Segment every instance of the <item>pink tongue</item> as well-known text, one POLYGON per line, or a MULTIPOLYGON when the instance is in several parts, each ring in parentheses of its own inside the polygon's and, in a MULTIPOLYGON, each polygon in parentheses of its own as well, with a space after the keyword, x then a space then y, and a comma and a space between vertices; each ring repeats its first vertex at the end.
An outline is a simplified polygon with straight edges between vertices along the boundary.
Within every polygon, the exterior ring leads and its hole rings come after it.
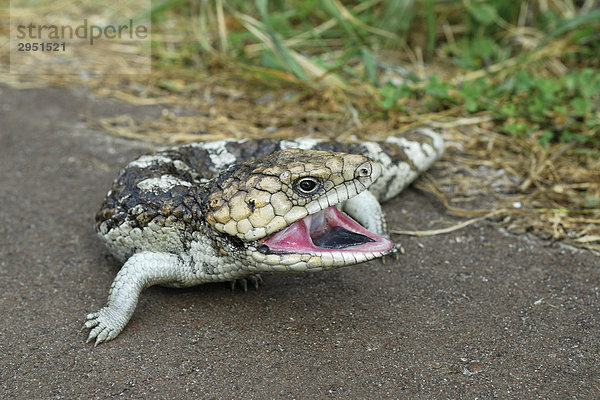
POLYGON ((310 215, 294 223, 290 226, 272 236, 270 239, 266 239, 263 243, 268 245, 272 249, 282 249, 280 250, 288 249, 309 248, 314 247, 309 232, 309 228, 306 224, 307 218, 310 222, 310 215))
POLYGON ((393 248, 393 243, 388 239, 379 236, 367 230, 359 224, 338 210, 334 205, 316 214, 308 216, 294 223, 285 229, 262 241, 262 244, 267 245, 271 251, 275 252, 292 253, 301 253, 328 252, 332 250, 315 246, 310 235, 312 223, 319 224, 313 227, 313 234, 317 233, 321 233, 337 226, 349 231, 366 236, 373 241, 358 245, 340 249, 336 249, 336 251, 365 252, 382 252, 387 251, 393 248))

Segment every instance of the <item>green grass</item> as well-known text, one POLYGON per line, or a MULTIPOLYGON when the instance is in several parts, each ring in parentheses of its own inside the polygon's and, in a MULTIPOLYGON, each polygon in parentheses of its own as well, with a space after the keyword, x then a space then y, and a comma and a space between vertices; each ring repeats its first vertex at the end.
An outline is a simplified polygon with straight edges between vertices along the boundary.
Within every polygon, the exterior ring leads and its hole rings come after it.
POLYGON ((600 44, 600 9, 591 7, 591 0, 579 6, 568 0, 548 1, 544 9, 538 1, 489 0, 433 0, 345 1, 334 0, 284 1, 207 1, 162 0, 153 3, 154 28, 167 33, 169 22, 176 20, 187 45, 167 51, 159 40, 154 46, 157 65, 181 65, 187 68, 209 68, 215 63, 233 65, 240 76, 272 86, 293 84, 317 94, 331 90, 351 97, 358 93, 372 99, 359 108, 363 117, 388 118, 395 113, 423 114, 451 111, 456 115, 491 114, 501 131, 518 139, 536 138, 542 146, 557 142, 571 142, 581 151, 597 155, 600 147, 600 44), (389 80, 385 74, 394 70, 396 79, 389 80))
POLYGON ((559 78, 537 76, 525 70, 518 70, 511 74, 498 86, 492 79, 484 77, 455 86, 443 81, 438 74, 429 78, 422 89, 415 89, 408 85, 386 85, 380 91, 381 97, 380 104, 385 110, 398 109, 404 112, 402 100, 410 99, 412 104, 421 99, 421 113, 440 111, 453 107, 462 107, 466 114, 475 114, 479 112, 489 112, 499 122, 503 132, 521 139, 538 134, 540 144, 545 145, 551 142, 574 142, 581 146, 600 147, 600 75, 595 69, 586 68, 579 70, 573 70, 559 78))

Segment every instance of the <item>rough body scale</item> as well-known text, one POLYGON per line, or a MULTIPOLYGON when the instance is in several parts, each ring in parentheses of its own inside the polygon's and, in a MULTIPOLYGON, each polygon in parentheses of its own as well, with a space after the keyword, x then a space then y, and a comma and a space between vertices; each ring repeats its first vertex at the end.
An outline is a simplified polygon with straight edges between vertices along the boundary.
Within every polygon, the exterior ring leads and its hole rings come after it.
POLYGON ((394 250, 394 243, 388 238, 385 218, 380 203, 394 197, 442 155, 444 146, 440 135, 429 129, 422 128, 378 142, 347 143, 306 138, 291 140, 262 139, 256 140, 227 140, 189 144, 142 156, 125 167, 109 191, 96 217, 96 231, 108 249, 123 265, 112 284, 107 305, 95 313, 88 314, 84 327, 90 329, 88 341, 94 340, 96 345, 115 338, 123 329, 133 313, 142 290, 150 286, 188 287, 209 282, 247 280, 257 282, 258 274, 266 272, 312 272, 356 264, 384 256, 394 250))

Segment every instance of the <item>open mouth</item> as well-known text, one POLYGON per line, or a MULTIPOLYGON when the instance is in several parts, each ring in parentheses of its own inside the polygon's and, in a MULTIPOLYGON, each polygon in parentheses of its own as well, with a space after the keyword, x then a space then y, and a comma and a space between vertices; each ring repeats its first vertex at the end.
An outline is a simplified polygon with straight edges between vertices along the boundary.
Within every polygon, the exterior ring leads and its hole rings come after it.
POLYGON ((355 221, 338 210, 336 206, 331 206, 323 210, 299 220, 282 230, 261 241, 258 249, 262 252, 283 254, 290 253, 307 253, 314 254, 334 251, 361 252, 387 252, 393 248, 393 242, 367 230, 355 221))

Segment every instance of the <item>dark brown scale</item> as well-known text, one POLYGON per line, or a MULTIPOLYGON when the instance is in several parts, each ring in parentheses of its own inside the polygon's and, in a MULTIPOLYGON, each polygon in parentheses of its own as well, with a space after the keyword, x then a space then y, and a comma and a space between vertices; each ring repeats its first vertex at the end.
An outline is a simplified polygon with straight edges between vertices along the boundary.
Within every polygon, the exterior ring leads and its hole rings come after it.
MULTIPOLYGON (((284 160, 268 156, 280 150, 282 141, 278 139, 259 139, 240 142, 231 141, 225 144, 226 151, 235 157, 236 165, 221 172, 211 161, 210 152, 198 146, 186 145, 153 154, 168 158, 171 162, 164 163, 156 161, 144 168, 128 166, 114 183, 110 195, 106 197, 96 217, 96 228, 105 221, 109 230, 129 220, 133 226, 143 228, 152 220, 161 216, 177 218, 186 222, 186 229, 197 229, 197 225, 203 221, 202 210, 208 209, 208 196, 212 191, 222 190, 231 179, 242 181, 246 179, 259 164, 262 168, 281 164, 284 160), (158 178, 164 175, 171 175, 181 180, 192 183, 191 187, 179 185, 165 192, 160 190, 152 191, 141 190, 137 186, 141 181, 152 178, 158 178), (189 167, 190 171, 185 171, 175 167, 174 161, 180 161, 189 167), (200 182, 200 179, 211 179, 208 183, 200 182)), ((354 154, 368 154, 367 149, 360 143, 346 143, 331 141, 323 141, 315 144, 311 149, 354 154)), ((395 144, 380 142, 378 143, 391 159, 393 163, 406 162, 412 164, 401 148, 395 144)), ((412 140, 431 142, 429 137, 415 132, 402 135, 412 140)))
MULTIPOLYGON (((109 230, 122 224, 127 220, 131 221, 132 226, 142 228, 159 216, 168 217, 172 216, 189 221, 194 221, 198 216, 197 196, 198 188, 178 185, 165 192, 160 190, 152 191, 142 190, 138 187, 139 183, 147 179, 156 178, 167 174, 172 175, 181 180, 189 182, 197 182, 190 172, 177 169, 172 163, 165 163, 153 162, 149 167, 143 168, 132 166, 126 167, 114 184, 109 195, 105 199, 96 217, 96 228, 99 229, 101 223, 105 221, 109 230)), ((173 151, 158 153, 173 158, 177 153, 173 151)))

